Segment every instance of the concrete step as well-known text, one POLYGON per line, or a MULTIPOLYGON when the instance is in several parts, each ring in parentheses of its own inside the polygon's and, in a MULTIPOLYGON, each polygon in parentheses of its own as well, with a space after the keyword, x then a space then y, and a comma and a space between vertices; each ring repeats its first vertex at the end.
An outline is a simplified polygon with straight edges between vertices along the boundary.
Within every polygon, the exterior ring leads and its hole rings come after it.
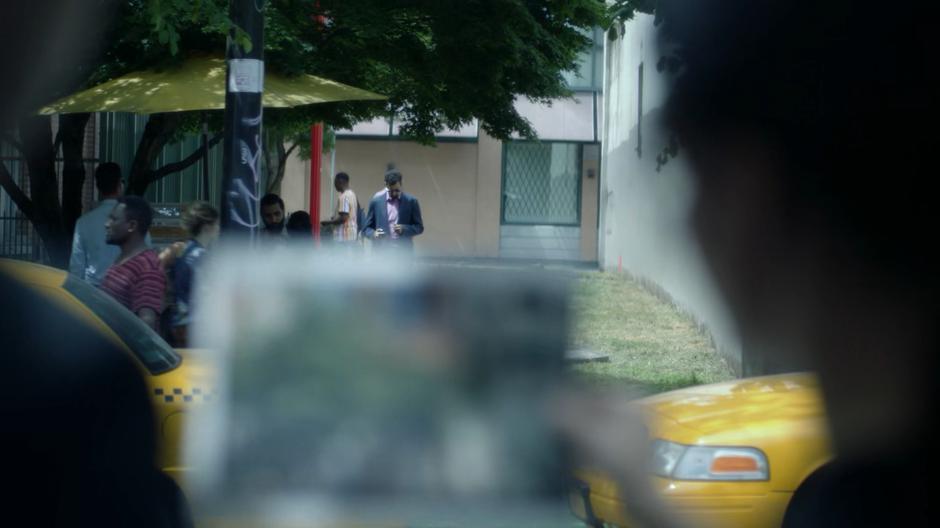
POLYGON ((565 360, 570 363, 609 362, 609 355, 589 349, 577 349, 573 350, 568 350, 565 354, 565 360))

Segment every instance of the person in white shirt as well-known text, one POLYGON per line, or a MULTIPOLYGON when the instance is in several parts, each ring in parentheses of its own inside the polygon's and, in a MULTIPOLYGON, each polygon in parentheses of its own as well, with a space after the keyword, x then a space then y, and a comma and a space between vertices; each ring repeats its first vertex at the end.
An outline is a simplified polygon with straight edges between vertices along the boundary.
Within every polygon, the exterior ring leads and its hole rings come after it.
MULTIPOLYGON (((95 286, 99 286, 109 268, 116 259, 120 251, 119 247, 107 244, 105 238, 105 223, 124 191, 120 166, 113 162, 107 162, 99 165, 96 170, 95 181, 99 196, 98 206, 81 216, 76 223, 69 266, 69 273, 95 286)), ((151 242, 149 233, 144 241, 149 248, 151 242)))
POLYGON ((334 242, 354 245, 358 241, 359 225, 359 206, 357 197, 350 187, 350 176, 343 171, 335 175, 334 186, 337 192, 333 216, 328 220, 321 221, 321 225, 325 227, 332 226, 334 242))

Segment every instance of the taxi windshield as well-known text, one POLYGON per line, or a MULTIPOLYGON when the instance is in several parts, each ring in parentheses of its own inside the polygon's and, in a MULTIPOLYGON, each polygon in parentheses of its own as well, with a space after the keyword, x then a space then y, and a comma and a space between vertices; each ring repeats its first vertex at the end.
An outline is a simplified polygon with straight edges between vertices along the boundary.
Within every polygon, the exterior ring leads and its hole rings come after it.
POLYGON ((132 352, 151 374, 156 375, 176 368, 182 361, 181 357, 156 333, 137 317, 107 295, 73 276, 69 275, 62 287, 79 300, 107 324, 124 342, 132 352))

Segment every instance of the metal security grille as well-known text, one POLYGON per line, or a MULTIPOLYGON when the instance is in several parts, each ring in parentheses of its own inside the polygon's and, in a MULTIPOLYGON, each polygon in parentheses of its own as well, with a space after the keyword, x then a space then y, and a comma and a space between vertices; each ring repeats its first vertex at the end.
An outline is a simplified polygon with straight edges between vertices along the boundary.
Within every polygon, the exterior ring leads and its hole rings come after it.
POLYGON ((579 144, 567 143, 549 143, 509 142, 504 146, 504 161, 502 215, 502 224, 580 225, 580 183, 581 149, 579 144))

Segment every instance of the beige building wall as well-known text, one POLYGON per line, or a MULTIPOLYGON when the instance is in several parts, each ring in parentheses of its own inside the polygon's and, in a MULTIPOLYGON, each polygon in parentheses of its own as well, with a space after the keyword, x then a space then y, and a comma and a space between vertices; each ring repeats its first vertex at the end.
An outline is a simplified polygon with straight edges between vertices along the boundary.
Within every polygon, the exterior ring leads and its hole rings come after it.
MULTIPOLYGON (((496 258, 500 253, 500 228, 502 180, 502 143, 481 132, 478 141, 439 141, 436 146, 425 146, 412 142, 381 139, 360 139, 338 138, 335 144, 335 153, 325 152, 322 159, 321 180, 321 221, 332 215, 332 176, 338 172, 347 172, 351 178, 351 185, 365 210, 373 195, 384 188, 384 173, 389 162, 394 163, 404 176, 403 189, 418 198, 425 226, 425 233, 415 238, 416 253, 422 256, 496 258)), ((597 190, 599 167, 598 155, 589 156, 586 152, 582 169, 582 214, 580 255, 584 261, 597 261, 597 190), (586 177, 593 170, 594 178, 586 177)), ((309 211, 309 196, 310 162, 293 155, 288 161, 280 192, 288 212, 299 210, 309 211)), ((597 146, 588 146, 587 150, 598 152, 597 146)))
POLYGON ((282 181, 280 189, 280 194, 285 203, 285 208, 290 212, 301 210, 309 211, 309 187, 310 161, 301 159, 295 156, 291 156, 287 160, 284 179, 282 181))
POLYGON ((436 146, 424 146, 413 142, 357 139, 337 139, 336 144, 335 172, 343 171, 350 175, 352 187, 367 210, 368 202, 377 191, 384 189, 384 174, 390 161, 403 173, 403 187, 406 192, 415 196, 420 203, 425 229, 423 234, 415 238, 416 253, 427 256, 475 256, 477 252, 478 172, 478 144, 474 142, 438 142, 436 146))

